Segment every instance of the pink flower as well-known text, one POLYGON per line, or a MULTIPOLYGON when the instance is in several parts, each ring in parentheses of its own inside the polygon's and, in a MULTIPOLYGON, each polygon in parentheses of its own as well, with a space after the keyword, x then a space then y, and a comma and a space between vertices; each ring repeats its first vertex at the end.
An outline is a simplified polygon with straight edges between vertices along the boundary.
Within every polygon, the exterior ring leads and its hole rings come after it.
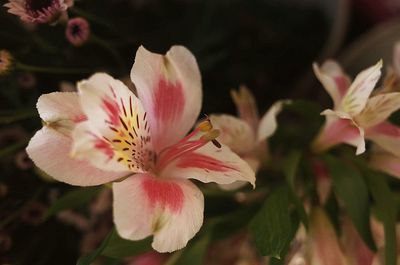
POLYGON ((287 264, 292 265, 312 264, 325 265, 348 265, 347 261, 339 243, 335 230, 326 214, 322 208, 316 207, 312 210, 310 217, 310 226, 307 235, 302 227, 296 236, 298 245, 289 255, 287 264))
MULTIPOLYGON (((267 152, 266 139, 273 135, 277 127, 277 122, 276 118, 282 109, 283 105, 291 102, 287 100, 276 101, 260 120, 256 103, 253 95, 246 87, 242 86, 238 91, 232 91, 232 96, 238 112, 238 117, 225 114, 213 114, 209 116, 211 122, 215 128, 220 130, 220 135, 218 140, 229 147, 248 163, 255 172, 259 169, 261 161, 266 160, 267 152)), ((247 184, 244 182, 237 182, 227 185, 220 186, 225 189, 235 189, 247 184)))
POLYGON ((78 84, 78 93, 53 93, 41 96, 37 105, 39 113, 45 125, 31 140, 27 148, 28 153, 37 166, 60 181, 75 185, 87 186, 113 182, 113 195, 114 223, 119 234, 124 238, 132 240, 139 240, 153 235, 153 248, 160 252, 170 252, 184 247, 187 243, 199 230, 203 221, 204 198, 201 192, 189 179, 226 184, 239 180, 248 181, 254 185, 255 177, 250 167, 226 146, 218 148, 211 143, 219 134, 208 121, 201 122, 189 135, 185 136, 192 127, 200 111, 202 94, 200 73, 195 58, 185 47, 173 46, 166 55, 154 54, 141 47, 137 51, 136 58, 131 73, 131 78, 137 89, 138 98, 121 82, 104 73, 98 73, 78 84))
POLYGON ((65 34, 67 39, 72 45, 77 46, 81 46, 88 41, 90 34, 90 26, 86 19, 78 17, 68 20, 68 21, 65 34))
POLYGON ((4 6, 8 8, 8 12, 15 15, 19 16, 22 21, 29 23, 39 24, 40 23, 54 23, 64 14, 68 7, 72 5, 72 1, 60 0, 9 0, 4 6))
POLYGON ((396 155, 400 156, 400 129, 386 120, 394 112, 400 107, 400 92, 384 93, 379 93, 370 97, 374 87, 380 77, 382 64, 381 60, 375 65, 361 72, 350 85, 349 79, 335 62, 329 60, 320 68, 314 63, 314 70, 318 78, 332 98, 334 103, 334 110, 328 109, 321 113, 326 116, 326 123, 315 140, 312 147, 317 152, 325 151, 335 145, 342 143, 346 143, 357 147, 356 155, 365 152, 365 138, 374 142, 382 148, 396 155))

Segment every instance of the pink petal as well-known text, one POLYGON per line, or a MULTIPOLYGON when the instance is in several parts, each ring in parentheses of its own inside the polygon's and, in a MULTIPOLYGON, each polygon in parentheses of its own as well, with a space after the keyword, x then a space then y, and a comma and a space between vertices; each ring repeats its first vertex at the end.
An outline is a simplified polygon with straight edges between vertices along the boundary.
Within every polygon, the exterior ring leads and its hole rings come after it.
POLYGON ((371 154, 369 163, 371 167, 377 170, 378 170, 395 177, 400 178, 400 158, 390 153, 383 151, 379 152, 372 152, 371 154))
POLYGON ((243 120, 255 131, 257 130, 259 122, 259 115, 257 105, 254 96, 249 89, 245 86, 240 86, 239 91, 233 90, 231 91, 231 95, 234 102, 235 103, 239 118, 243 120))
POLYGON ((364 127, 364 128, 373 126, 386 120, 393 112, 397 111, 400 107, 400 92, 396 92, 390 93, 379 94, 369 99, 365 107, 361 113, 354 118, 360 126, 364 127))
POLYGON ((171 252, 185 247, 187 243, 199 230, 203 222, 203 218, 204 200, 201 192, 191 181, 183 180, 158 178, 153 175, 147 174, 138 174, 121 182, 113 184, 114 202, 114 220, 118 233, 124 238, 132 240, 139 240, 147 237, 153 234, 153 248, 159 252, 171 252))
POLYGON ((346 265, 347 263, 343 253, 340 248, 338 240, 334 229, 332 225, 324 211, 320 208, 314 208, 311 214, 310 219, 309 242, 310 260, 310 264, 329 265, 346 265))
POLYGON ((338 109, 350 114, 352 116, 359 114, 364 108, 371 93, 380 77, 381 73, 382 61, 379 61, 377 64, 359 73, 351 85, 346 94, 343 98, 340 109, 338 109))
POLYGON ((116 171, 127 171, 142 172, 148 169, 150 163, 153 158, 149 125, 147 121, 147 115, 137 97, 121 82, 104 73, 99 73, 94 75, 89 79, 79 83, 78 87, 80 98, 80 104, 87 117, 87 121, 83 122, 76 127, 73 134, 74 141, 73 154, 77 159, 87 159, 97 167, 105 170, 116 171))
POLYGON ((238 181, 245 181, 255 186, 255 173, 246 162, 224 145, 220 148, 215 147, 213 144, 209 143, 193 152, 183 155, 166 167, 161 174, 166 177, 182 178, 187 179, 196 179, 206 183, 211 182, 215 182, 219 184, 229 184, 238 181))
POLYGON ((148 114, 153 142, 156 151, 160 151, 164 148, 176 143, 187 134, 194 124, 200 112, 202 99, 201 80, 200 74, 196 60, 192 54, 185 48, 181 46, 174 46, 164 55, 149 52, 142 45, 137 52, 134 64, 131 71, 131 78, 137 89, 139 97, 142 102, 144 107, 148 114))
POLYGON ((256 141, 255 137, 254 132, 250 126, 245 121, 230 115, 216 115, 214 114, 209 116, 209 117, 214 128, 220 130, 220 134, 218 137, 218 141, 226 145, 233 151, 239 154, 244 154, 251 151, 255 148, 256 141))
POLYGON ((339 108, 341 101, 343 97, 346 93, 349 87, 351 82, 349 78, 343 71, 339 65, 336 62, 328 60, 323 64, 321 68, 316 64, 313 64, 314 73, 322 84, 325 89, 331 97, 334 103, 334 108, 337 109, 339 108))
POLYGON ((72 143, 72 139, 66 135, 55 130, 49 127, 44 127, 33 136, 26 150, 29 156, 37 166, 49 175, 60 181, 68 183, 73 185, 84 186, 98 185, 110 182, 122 177, 124 174, 117 173, 100 170, 92 166, 86 161, 82 161, 73 159, 69 156, 72 143))
POLYGON ((345 253, 351 265, 371 265, 374 258, 374 254, 367 246, 359 235, 354 226, 349 219, 345 218, 343 222, 342 229, 343 242, 345 253))
POLYGON ((395 155, 400 157, 400 128, 388 122, 384 122, 377 125, 366 130, 366 138, 370 139, 380 147, 385 150, 395 155))
POLYGON ((362 128, 357 127, 352 120, 346 118, 342 118, 332 115, 327 115, 325 124, 314 141, 312 145, 313 150, 318 153, 325 151, 330 148, 338 144, 345 143, 355 146, 357 149, 356 154, 362 154, 365 150, 364 132, 363 132, 362 128))

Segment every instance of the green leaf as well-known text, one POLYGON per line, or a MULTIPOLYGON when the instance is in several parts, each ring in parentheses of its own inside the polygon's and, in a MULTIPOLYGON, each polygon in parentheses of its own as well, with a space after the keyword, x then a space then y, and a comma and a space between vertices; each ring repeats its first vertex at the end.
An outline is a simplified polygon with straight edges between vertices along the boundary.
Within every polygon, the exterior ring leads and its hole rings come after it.
POLYGON ((76 189, 67 193, 60 198, 55 202, 52 205, 48 210, 46 214, 46 219, 53 215, 63 210, 68 209, 72 209, 77 208, 88 203, 100 192, 103 187, 99 186, 94 187, 89 187, 76 189))
POLYGON ((367 186, 359 171, 355 168, 330 156, 326 156, 325 159, 331 176, 333 189, 337 197, 343 202, 347 212, 360 235, 364 241, 372 250, 376 249, 371 233, 369 221, 370 216, 369 199, 369 195, 367 186))
POLYGON ((302 202, 301 201, 298 197, 295 191, 295 178, 299 168, 301 160, 302 155, 300 151, 294 150, 287 157, 284 162, 283 171, 290 188, 290 199, 293 203, 300 218, 305 227, 308 228, 308 218, 302 202))
POLYGON ((191 245, 190 245, 184 249, 183 250, 182 254, 180 254, 176 261, 171 264, 175 265, 188 265, 186 264, 195 265, 200 265, 204 264, 204 260, 210 240, 210 235, 207 233, 197 240, 191 245))
POLYGON ((114 231, 111 236, 108 244, 103 251, 102 255, 113 258, 119 259, 138 255, 151 250, 151 246, 152 238, 147 238, 143 240, 137 241, 133 241, 124 239, 120 237, 116 231, 114 231))
POLYGON ((115 234, 115 230, 113 229, 107 236, 106 238, 98 248, 93 252, 92 253, 85 256, 80 257, 78 261, 77 260, 77 265, 90 265, 95 261, 97 257, 101 255, 103 251, 108 244, 113 234, 115 234))
POLYGON ((264 204, 257 214, 255 215, 250 224, 250 231, 255 241, 256 246, 262 255, 267 256, 272 256, 279 259, 288 247, 293 237, 290 232, 293 226, 292 223, 289 198, 290 190, 286 185, 282 185, 273 190, 273 192, 269 195, 264 204))
POLYGON ((396 202, 394 196, 385 180, 385 176, 377 173, 367 172, 366 177, 368 184, 370 190, 375 204, 375 208, 378 212, 384 227, 385 241, 385 264, 390 265, 397 265, 396 240, 396 230, 395 232, 397 209, 396 202))
POLYGON ((295 183, 295 179, 301 159, 301 155, 302 155, 300 151, 294 150, 287 157, 284 162, 283 171, 286 178, 287 182, 290 186, 290 187, 294 188, 295 183))

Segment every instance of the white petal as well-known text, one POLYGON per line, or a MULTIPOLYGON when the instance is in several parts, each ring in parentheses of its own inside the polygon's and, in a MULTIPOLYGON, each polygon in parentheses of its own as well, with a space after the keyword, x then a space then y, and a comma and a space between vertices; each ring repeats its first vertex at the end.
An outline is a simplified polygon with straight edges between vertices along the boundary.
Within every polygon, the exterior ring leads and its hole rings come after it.
POLYGON ((163 170, 162 175, 171 177, 189 179, 196 179, 205 183, 212 182, 220 184, 229 184, 238 181, 246 181, 255 186, 255 173, 247 163, 227 147, 223 145, 220 149, 209 143, 194 152, 185 154, 178 158, 170 164, 163 170))
POLYGON ((332 111, 333 110, 326 110, 321 114, 326 115, 326 121, 324 125, 321 129, 316 138, 312 144, 312 148, 315 153, 320 153, 338 144, 342 143, 346 143, 357 147, 356 153, 359 154, 363 153, 365 149, 364 130, 360 127, 345 113, 332 111))
POLYGON ((131 170, 135 172, 142 172, 147 169, 153 156, 151 142, 149 125, 147 121, 147 114, 145 113, 141 103, 133 93, 121 82, 106 74, 99 73, 94 75, 89 79, 83 81, 78 84, 78 88, 80 96, 80 104, 87 117, 87 121, 80 124, 73 133, 74 143, 73 153, 76 158, 89 160, 97 167, 107 170, 118 171, 131 170))
POLYGON ((261 119, 259 124, 257 136, 257 141, 261 142, 262 141, 268 138, 273 135, 277 128, 277 119, 276 121, 277 116, 281 111, 283 106, 286 104, 290 104, 292 102, 289 100, 280 100, 273 104, 270 108, 264 115, 261 119))
POLYGON ((72 139, 69 137, 49 127, 43 127, 31 140, 26 150, 29 156, 37 166, 49 175, 60 181, 68 183, 73 185, 84 186, 98 185, 110 182, 124 176, 124 174, 100 170, 92 166, 89 162, 85 161, 74 160, 69 156, 72 143, 72 139))
POLYGON ((315 63, 313 65, 314 72, 317 77, 322 84, 325 89, 331 97, 334 103, 334 108, 337 109, 340 105, 341 101, 347 90, 350 86, 350 81, 349 77, 345 74, 341 68, 336 62, 328 60, 323 64, 321 68, 315 63))
POLYGON ((39 97, 37 104, 37 108, 40 116, 46 125, 48 125, 60 132, 69 135, 76 124, 87 119, 79 105, 79 98, 77 92, 52 92, 54 93, 44 94, 39 97))
POLYGON ((209 117, 214 128, 220 130, 220 134, 217 139, 223 144, 227 145, 231 150, 237 153, 242 154, 249 152, 255 148, 255 137, 254 133, 252 129, 247 122, 233 116, 224 114, 218 115, 213 114, 209 116, 209 117))
POLYGON ((179 46, 172 46, 165 56, 147 51, 142 45, 137 51, 135 61, 131 71, 131 78, 137 89, 138 95, 144 106, 148 114, 153 141, 156 151, 160 151, 164 148, 174 144, 184 137, 193 126, 200 112, 202 100, 201 80, 200 73, 196 60, 192 54, 185 47, 179 46))
POLYGON ((373 126, 379 123, 384 121, 394 112, 400 108, 400 92, 390 93, 380 94, 373 97, 369 99, 365 107, 361 113, 355 118, 358 124, 359 124, 365 128, 373 126))
POLYGON ((133 240, 139 240, 154 234, 152 247, 159 252, 171 252, 185 247, 187 243, 199 230, 203 222, 204 200, 202 193, 194 184, 187 180, 161 179, 149 174, 138 174, 121 182, 113 184, 114 204, 114 221, 118 232, 123 238, 133 240))
POLYGON ((382 61, 379 61, 377 64, 363 71, 359 74, 357 76, 348 90, 342 101, 341 110, 348 113, 352 116, 359 114, 364 108, 371 93, 380 77, 381 73, 382 61))

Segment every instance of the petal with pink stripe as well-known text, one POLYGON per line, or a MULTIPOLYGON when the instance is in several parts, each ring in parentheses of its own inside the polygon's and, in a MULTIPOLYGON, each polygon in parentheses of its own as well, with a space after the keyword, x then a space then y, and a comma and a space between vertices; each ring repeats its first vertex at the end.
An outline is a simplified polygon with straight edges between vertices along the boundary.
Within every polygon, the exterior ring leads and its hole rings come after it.
POLYGON ((160 173, 163 177, 170 178, 196 179, 205 183, 212 182, 220 184, 229 184, 238 181, 244 181, 249 183, 254 186, 255 184, 255 173, 246 162, 224 145, 220 149, 213 145, 213 144, 209 143, 195 151, 182 155, 173 161, 160 173))
POLYGON ((118 171, 124 171, 128 170, 136 172, 145 172, 150 166, 154 157, 150 134, 150 125, 147 120, 147 115, 143 108, 141 103, 133 93, 121 82, 106 74, 96 74, 87 80, 80 82, 78 86, 80 97, 80 104, 87 117, 87 121, 83 122, 73 132, 74 142, 73 154, 76 158, 90 160, 95 166, 105 170, 118 171))
POLYGON ((160 252, 171 252, 183 248, 187 243, 199 230, 203 222, 204 199, 202 193, 194 184, 187 180, 157 178, 153 175, 149 174, 138 174, 121 182, 113 184, 114 202, 114 220, 118 233, 124 238, 132 240, 139 240, 147 237, 153 234, 153 248, 160 252))
POLYGON ((139 47, 131 73, 131 78, 136 87, 139 97, 142 102, 144 107, 148 114, 152 137, 154 146, 157 152, 169 146, 174 144, 184 137, 193 126, 200 112, 202 99, 201 80, 199 69, 195 58, 187 49, 181 46, 174 46, 164 55, 149 52, 143 47, 139 47))

